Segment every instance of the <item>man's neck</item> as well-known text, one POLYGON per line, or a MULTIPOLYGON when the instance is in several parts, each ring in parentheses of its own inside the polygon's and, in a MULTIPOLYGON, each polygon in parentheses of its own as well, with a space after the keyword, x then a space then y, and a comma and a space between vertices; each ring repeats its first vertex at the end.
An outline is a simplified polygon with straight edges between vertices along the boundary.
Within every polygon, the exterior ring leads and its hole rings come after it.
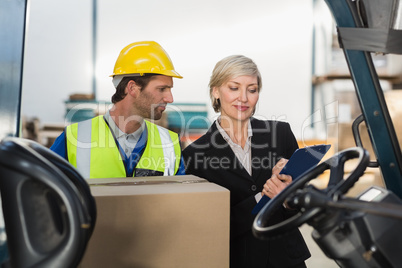
POLYGON ((140 128, 143 123, 144 119, 144 118, 134 114, 126 112, 117 105, 115 105, 109 112, 112 119, 120 130, 125 133, 130 134, 134 132, 140 128))

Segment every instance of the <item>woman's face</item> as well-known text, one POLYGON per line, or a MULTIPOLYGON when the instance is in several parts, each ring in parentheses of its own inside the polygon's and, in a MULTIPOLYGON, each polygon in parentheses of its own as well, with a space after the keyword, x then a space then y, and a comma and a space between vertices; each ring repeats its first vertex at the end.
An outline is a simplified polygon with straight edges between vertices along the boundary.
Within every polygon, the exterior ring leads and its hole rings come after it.
POLYGON ((255 109, 255 107, 259 98, 258 85, 257 77, 245 75, 230 79, 220 87, 213 87, 213 95, 215 98, 220 100, 221 107, 220 107, 222 119, 228 119, 242 121, 248 120, 252 115, 255 109))

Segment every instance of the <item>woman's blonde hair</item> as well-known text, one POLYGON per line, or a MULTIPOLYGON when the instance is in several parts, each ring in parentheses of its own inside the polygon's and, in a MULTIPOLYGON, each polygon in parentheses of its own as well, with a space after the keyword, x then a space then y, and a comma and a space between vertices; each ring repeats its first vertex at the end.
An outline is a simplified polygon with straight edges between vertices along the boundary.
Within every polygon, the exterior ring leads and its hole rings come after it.
POLYGON ((209 84, 211 101, 215 112, 219 112, 221 107, 219 99, 216 99, 213 95, 213 88, 222 86, 226 82, 230 79, 245 75, 257 77, 258 88, 258 92, 260 92, 262 85, 262 81, 260 73, 256 64, 249 58, 242 55, 233 55, 225 58, 221 60, 216 64, 211 76, 209 84))

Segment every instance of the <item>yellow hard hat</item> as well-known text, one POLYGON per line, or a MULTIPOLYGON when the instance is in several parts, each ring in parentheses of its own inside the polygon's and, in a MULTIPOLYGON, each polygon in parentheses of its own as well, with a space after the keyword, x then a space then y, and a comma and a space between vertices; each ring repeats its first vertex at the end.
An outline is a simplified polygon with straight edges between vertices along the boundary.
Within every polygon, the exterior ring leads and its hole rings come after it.
POLYGON ((137 74, 142 76, 147 73, 158 74, 179 78, 183 78, 180 74, 175 71, 172 61, 166 52, 157 42, 151 41, 142 41, 133 43, 123 48, 118 57, 115 64, 113 73, 110 77, 125 75, 137 74))

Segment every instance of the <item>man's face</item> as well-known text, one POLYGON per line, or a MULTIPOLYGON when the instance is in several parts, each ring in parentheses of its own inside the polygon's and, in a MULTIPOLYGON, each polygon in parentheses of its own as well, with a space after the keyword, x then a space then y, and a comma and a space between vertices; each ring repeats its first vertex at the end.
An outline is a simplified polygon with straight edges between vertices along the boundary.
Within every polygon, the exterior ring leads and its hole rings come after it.
POLYGON ((150 81, 146 87, 140 92, 135 104, 138 111, 139 115, 145 118, 156 120, 160 119, 164 110, 166 109, 166 105, 173 102, 173 97, 171 91, 173 85, 173 81, 172 77, 161 75, 155 75, 150 81))

